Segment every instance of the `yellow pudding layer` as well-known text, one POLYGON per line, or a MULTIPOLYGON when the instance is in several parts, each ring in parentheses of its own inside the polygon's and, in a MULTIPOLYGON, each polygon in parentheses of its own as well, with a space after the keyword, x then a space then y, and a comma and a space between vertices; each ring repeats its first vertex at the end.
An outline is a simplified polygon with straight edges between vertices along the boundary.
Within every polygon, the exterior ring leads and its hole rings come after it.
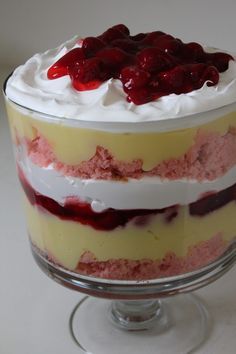
POLYGON ((174 158, 179 158, 185 154, 194 143, 197 132, 202 129, 206 132, 216 132, 223 135, 232 127, 236 128, 236 111, 206 124, 191 128, 167 132, 119 133, 80 128, 66 125, 66 119, 62 119, 60 123, 51 121, 49 122, 37 119, 29 115, 25 115, 17 109, 17 106, 7 101, 7 108, 13 139, 16 139, 15 134, 16 131, 19 138, 26 138, 31 141, 41 134, 49 142, 57 159, 61 162, 70 165, 75 165, 88 160, 95 154, 96 147, 100 145, 107 149, 116 159, 126 162, 130 162, 135 159, 143 159, 143 170, 150 170, 162 161, 174 158))
POLYGON ((202 217, 190 216, 186 205, 178 209, 178 216, 168 223, 164 219, 163 214, 158 214, 150 217, 148 224, 144 226, 138 226, 131 222, 127 224, 124 228, 117 228, 112 231, 102 231, 93 229, 92 227, 83 225, 77 222, 62 220, 55 216, 38 209, 36 206, 32 206, 24 196, 28 228, 29 233, 32 241, 41 251, 46 252, 63 266, 68 269, 74 270, 82 254, 87 251, 91 252, 96 257, 98 261, 105 261, 111 259, 124 259, 135 260, 148 259, 155 260, 162 259, 169 252, 174 252, 177 256, 182 257, 186 256, 189 247, 210 239, 216 234, 221 233, 224 241, 229 242, 236 236, 236 203, 234 201, 221 208, 202 217))

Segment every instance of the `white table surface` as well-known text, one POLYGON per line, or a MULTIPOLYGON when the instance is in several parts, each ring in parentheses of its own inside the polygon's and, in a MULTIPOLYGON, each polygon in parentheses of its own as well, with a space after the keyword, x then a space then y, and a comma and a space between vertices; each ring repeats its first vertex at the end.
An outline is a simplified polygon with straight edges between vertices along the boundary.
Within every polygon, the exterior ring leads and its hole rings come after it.
MULTIPOLYGON (((42 273, 34 262, 30 252, 20 200, 19 186, 16 177, 12 151, 2 97, 0 97, 0 280, 0 354, 75 354, 81 353, 70 337, 68 326, 69 315, 75 305, 81 297, 79 293, 67 289, 54 282, 42 273)), ((219 280, 205 288, 196 292, 207 304, 213 320, 214 326, 209 339, 195 354, 236 354, 236 266, 219 280)), ((0 71, 0 83, 10 70, 3 67, 0 71)), ((149 354, 148 347, 145 353, 149 354)))

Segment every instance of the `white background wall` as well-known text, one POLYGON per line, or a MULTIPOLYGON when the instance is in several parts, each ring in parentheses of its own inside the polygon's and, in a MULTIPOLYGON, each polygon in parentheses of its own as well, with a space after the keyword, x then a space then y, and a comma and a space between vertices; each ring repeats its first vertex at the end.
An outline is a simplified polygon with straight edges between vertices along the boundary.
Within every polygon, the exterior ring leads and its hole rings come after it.
POLYGON ((187 41, 197 40, 222 48, 236 51, 236 0, 63 0, 0 0, 0 63, 12 66, 20 63, 36 52, 45 50, 55 46, 75 34, 88 35, 98 34, 104 31, 110 25, 123 22, 127 24, 133 33, 140 31, 148 31, 160 29, 175 35, 187 41))

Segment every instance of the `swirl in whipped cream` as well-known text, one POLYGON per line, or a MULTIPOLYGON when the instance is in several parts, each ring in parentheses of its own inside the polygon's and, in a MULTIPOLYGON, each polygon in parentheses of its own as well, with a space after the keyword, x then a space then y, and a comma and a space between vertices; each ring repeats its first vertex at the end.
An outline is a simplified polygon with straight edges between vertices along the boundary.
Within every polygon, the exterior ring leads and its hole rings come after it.
MULTIPOLYGON (((215 86, 208 87, 205 83, 202 88, 188 93, 179 95, 173 94, 159 98, 158 100, 141 105, 136 105, 126 101, 126 95, 123 90, 121 81, 116 79, 111 79, 103 83, 99 88, 89 91, 77 91, 71 86, 71 82, 69 76, 65 76, 54 80, 48 80, 47 75, 48 68, 66 53, 72 49, 79 46, 79 37, 75 37, 55 49, 49 50, 42 54, 36 54, 23 65, 17 68, 7 83, 6 92, 8 98, 14 102, 41 113, 53 115, 59 117, 77 119, 81 121, 96 122, 110 122, 125 123, 164 121, 208 111, 236 102, 236 61, 230 61, 228 70, 220 75, 219 83, 215 86)), ((208 52, 215 50, 205 47, 208 52)))

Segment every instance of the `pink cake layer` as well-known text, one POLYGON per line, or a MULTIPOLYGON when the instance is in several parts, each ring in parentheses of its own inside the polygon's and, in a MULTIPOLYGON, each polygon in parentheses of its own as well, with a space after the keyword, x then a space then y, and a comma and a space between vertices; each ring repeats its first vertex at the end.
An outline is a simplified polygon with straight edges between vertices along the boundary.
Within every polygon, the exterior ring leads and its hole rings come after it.
POLYGON ((209 240, 200 243, 194 246, 189 248, 187 255, 183 258, 176 256, 173 252, 169 252, 162 260, 157 260, 155 261, 147 259, 137 261, 124 259, 114 260, 112 259, 104 262, 100 262, 89 252, 85 252, 81 258, 77 266, 76 272, 86 275, 110 279, 125 280, 144 280, 172 276, 187 273, 201 268, 214 261, 224 253, 226 249, 226 243, 222 238, 221 234, 217 234, 209 240))
POLYGON ((145 176, 157 176, 170 179, 189 178, 200 180, 206 179, 211 180, 221 176, 236 164, 236 136, 235 131, 230 130, 223 136, 218 133, 199 131, 194 142, 190 149, 181 157, 162 161, 150 171, 143 171, 142 166, 143 162, 140 158, 129 162, 119 161, 114 158, 108 150, 101 146, 97 146, 96 151, 93 157, 87 161, 83 161, 77 165, 68 165, 59 161, 54 154, 52 148, 49 143, 43 136, 39 136, 32 141, 26 141, 28 155, 32 162, 42 167, 46 167, 50 164, 53 164, 55 169, 64 175, 83 178, 105 179, 107 180, 133 178, 139 179, 145 176))
MULTIPOLYGON (((189 248, 186 257, 178 257, 171 251, 161 260, 155 260, 145 259, 139 260, 117 259, 111 259, 107 261, 98 261, 92 253, 88 251, 82 255, 74 272, 84 275, 101 278, 121 280, 146 280, 178 275, 190 272, 201 268, 218 259, 226 250, 229 244, 223 240, 221 232, 219 233, 207 241, 201 242, 198 244, 189 248)), ((49 252, 47 255, 43 254, 48 260, 58 266, 61 266, 59 261, 54 258, 49 252)))

